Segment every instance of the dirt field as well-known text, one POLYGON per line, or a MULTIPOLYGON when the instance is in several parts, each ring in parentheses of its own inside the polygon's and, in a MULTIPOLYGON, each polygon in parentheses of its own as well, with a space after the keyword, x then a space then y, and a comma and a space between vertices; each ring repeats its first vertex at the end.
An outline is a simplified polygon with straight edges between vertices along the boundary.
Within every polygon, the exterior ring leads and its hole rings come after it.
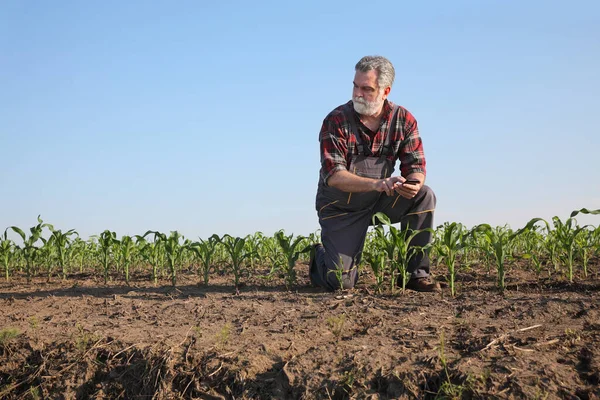
POLYGON ((289 292, 279 281, 249 280, 236 296, 229 276, 214 276, 209 286, 199 285, 197 276, 182 273, 177 288, 151 286, 147 277, 136 276, 132 287, 116 283, 105 286, 98 276, 73 276, 69 281, 48 283, 43 277, 28 284, 20 278, 0 283, 0 399, 134 399, 138 398, 177 399, 391 399, 402 398, 600 399, 600 280, 598 276, 600 261, 595 259, 591 268, 594 275, 571 285, 557 277, 536 279, 534 273, 509 269, 505 294, 495 290, 495 272, 471 271, 458 275, 458 295, 451 299, 448 288, 441 294, 406 292, 375 294, 372 277, 365 273, 357 289, 343 294, 323 292, 310 286, 306 278, 307 265, 297 264, 301 283, 289 292))

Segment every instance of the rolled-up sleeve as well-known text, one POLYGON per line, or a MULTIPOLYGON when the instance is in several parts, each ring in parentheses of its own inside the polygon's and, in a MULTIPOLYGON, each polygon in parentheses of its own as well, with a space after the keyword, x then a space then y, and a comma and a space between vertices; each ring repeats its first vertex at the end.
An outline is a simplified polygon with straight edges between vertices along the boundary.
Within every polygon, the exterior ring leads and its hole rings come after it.
POLYGON ((324 183, 327 184, 327 180, 336 172, 342 170, 347 170, 347 161, 346 156, 348 153, 348 147, 347 138, 342 127, 340 118, 330 114, 324 121, 320 133, 320 146, 321 168, 320 173, 324 183))
POLYGON ((410 112, 406 111, 403 129, 404 137, 399 147, 397 156, 400 161, 400 168, 402 176, 406 176, 418 172, 426 175, 426 162, 424 153, 422 140, 419 134, 417 122, 413 115, 410 112))

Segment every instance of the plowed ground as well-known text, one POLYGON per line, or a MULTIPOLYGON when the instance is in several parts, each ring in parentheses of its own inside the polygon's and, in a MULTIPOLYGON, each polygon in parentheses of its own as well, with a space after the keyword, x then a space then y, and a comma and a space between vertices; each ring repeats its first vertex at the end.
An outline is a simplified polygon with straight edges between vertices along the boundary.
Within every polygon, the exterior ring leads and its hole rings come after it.
MULTIPOLYGON (((594 259, 589 277, 578 276, 573 284, 566 281, 560 274, 538 277, 523 266, 510 268, 507 275, 507 288, 502 294, 496 289, 496 273, 482 268, 463 270, 458 274, 458 294, 452 298, 447 288, 440 294, 392 291, 376 294, 373 277, 365 270, 356 289, 343 293, 326 293, 309 285, 305 263, 297 264, 299 285, 287 289, 280 280, 248 277, 237 295, 229 275, 214 275, 206 287, 193 272, 180 273, 177 288, 170 287, 167 278, 155 287, 146 275, 136 274, 130 287, 120 283, 120 276, 107 286, 97 275, 71 275, 68 280, 36 278, 29 284, 21 276, 0 283, 0 399, 144 399, 348 399, 474 398, 479 399, 600 399, 600 260, 594 259)), ((440 280, 446 272, 440 266, 434 270, 440 280)))

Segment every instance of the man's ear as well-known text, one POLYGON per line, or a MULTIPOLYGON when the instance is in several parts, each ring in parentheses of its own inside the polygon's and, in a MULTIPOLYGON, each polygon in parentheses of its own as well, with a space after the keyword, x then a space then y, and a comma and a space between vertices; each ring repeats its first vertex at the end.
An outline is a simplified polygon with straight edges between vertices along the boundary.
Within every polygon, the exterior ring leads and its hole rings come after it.
POLYGON ((391 87, 388 86, 388 87, 384 89, 383 96, 384 96, 383 99, 386 99, 388 96, 391 90, 391 87))

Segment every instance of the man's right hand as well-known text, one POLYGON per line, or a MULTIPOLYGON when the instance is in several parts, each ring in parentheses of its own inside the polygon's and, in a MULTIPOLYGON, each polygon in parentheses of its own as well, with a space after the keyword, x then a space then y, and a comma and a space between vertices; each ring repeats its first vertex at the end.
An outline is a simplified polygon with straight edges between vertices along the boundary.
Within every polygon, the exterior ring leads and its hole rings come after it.
POLYGON ((395 195, 395 185, 396 183, 400 184, 404 182, 404 178, 400 176, 394 176, 396 177, 391 177, 383 179, 379 179, 375 181, 374 190, 378 192, 385 192, 389 196, 395 195))

